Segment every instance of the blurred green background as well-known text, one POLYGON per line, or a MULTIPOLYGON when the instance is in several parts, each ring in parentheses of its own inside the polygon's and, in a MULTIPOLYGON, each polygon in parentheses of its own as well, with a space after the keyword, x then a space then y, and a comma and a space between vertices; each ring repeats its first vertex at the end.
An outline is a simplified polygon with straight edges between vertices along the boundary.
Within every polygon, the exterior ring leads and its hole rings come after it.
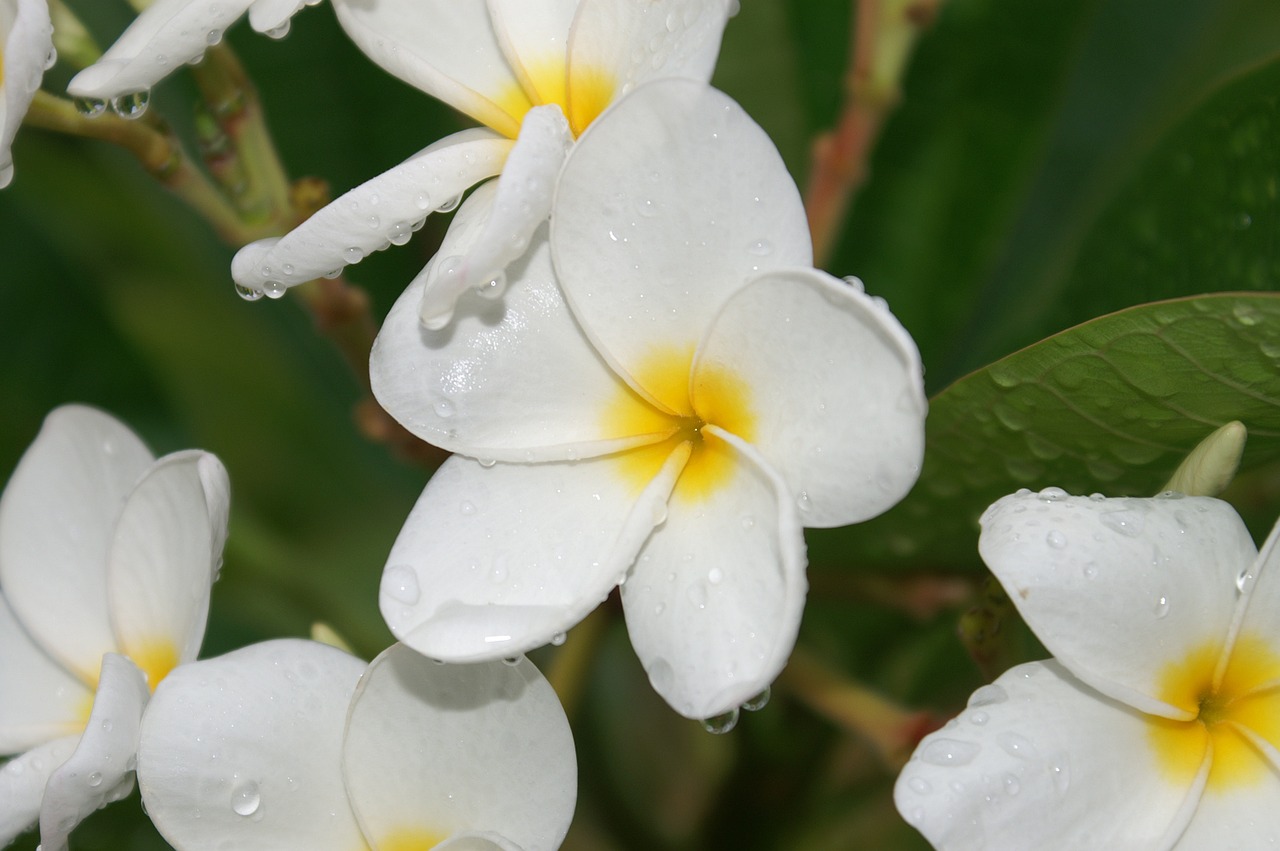
MULTIPOLYGON (((860 276, 917 337, 934 400, 923 481, 901 507, 861 527, 811 534, 811 596, 800 638, 803 655, 837 680, 858 683, 904 707, 953 713, 987 673, 1040 652, 998 595, 984 588, 973 519, 991 499, 1019 487, 1154 494, 1186 452, 1216 425, 1240 417, 1251 430, 1245 473, 1228 495, 1261 536, 1280 508, 1280 311, 1269 294, 1280 280, 1280 3, 1260 0, 946 0, 920 40, 828 270, 860 276), (990 369, 991 363, 1095 317, 1154 301, 1227 291, 1255 294, 1140 309, 1051 340, 990 369), (956 635, 961 618, 979 662, 956 635)), ((218 453, 231 473, 233 514, 222 579, 216 584, 205 656, 327 622, 369 658, 391 640, 375 608, 382 561, 428 474, 363 438, 354 424, 361 384, 294 298, 246 304, 234 294, 228 272, 232 249, 118 148, 25 128, 14 146, 16 181, 0 195, 0 389, 0 470, 7 476, 50 408, 70 400, 97 404, 132 425, 158 453, 196 446, 218 453)), ((892 769, 874 743, 798 677, 775 685, 770 704, 721 737, 674 715, 652 692, 629 647, 619 611, 611 605, 590 653, 580 701, 570 708, 582 772, 578 812, 567 849, 907 849, 927 847, 891 808, 892 769)), ((382 73, 349 44, 325 5, 302 12, 278 44, 238 26, 227 37, 256 82, 281 155, 293 177, 322 177, 338 195, 467 122, 440 104, 382 73)), ((803 188, 814 136, 836 124, 844 95, 852 12, 849 0, 745 0, 728 29, 715 80, 767 129, 803 188)), ((448 219, 435 216, 409 245, 377 254, 348 271, 381 316, 434 251, 448 219)), ((73 835, 72 849, 165 849, 133 798, 96 815, 73 835)), ((104 46, 132 19, 124 0, 70 0, 104 46)), ((187 133, 196 90, 182 72, 156 90, 151 107, 187 133)), ((544 670, 563 651, 583 652, 571 631, 566 646, 534 654, 544 670)), ((58 92, 72 72, 60 65, 46 75, 46 89, 58 92)))

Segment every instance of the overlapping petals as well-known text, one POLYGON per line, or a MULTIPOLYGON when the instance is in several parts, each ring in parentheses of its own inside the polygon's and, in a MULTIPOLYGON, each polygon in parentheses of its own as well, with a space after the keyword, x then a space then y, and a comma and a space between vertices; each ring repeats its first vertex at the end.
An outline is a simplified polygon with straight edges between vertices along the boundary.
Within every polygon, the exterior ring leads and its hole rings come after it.
POLYGON ((12 181, 14 171, 10 149, 16 134, 39 87, 53 51, 52 26, 47 0, 0 0, 0 189, 12 181))
MULTIPOLYGON (((728 98, 698 83, 658 80, 639 88, 593 125, 571 153, 562 176, 549 236, 539 229, 527 254, 511 270, 503 304, 464 294, 451 326, 433 331, 418 323, 416 286, 405 293, 388 317, 372 355, 373 387, 383 406, 420 437, 469 457, 450 459, 429 484, 391 552, 381 591, 381 610, 398 638, 430 657, 451 660, 493 658, 539 645, 573 625, 619 583, 634 644, 655 688, 683 715, 706 718, 735 708, 766 688, 784 664, 795 638, 805 593, 803 525, 840 525, 872 516, 896 502, 914 480, 921 459, 924 404, 915 345, 887 311, 856 288, 809 268, 809 247, 799 197, 768 138, 728 98)), ((483 226, 486 199, 479 193, 462 209, 441 255, 483 226)))
MULTIPOLYGON (((51 413, 0 498, 0 752, 28 754, 10 763, 19 767, 40 761, 42 800, 41 827, 43 847, 56 851, 79 820, 105 802, 129 791, 138 717, 150 691, 174 666, 195 659, 203 635, 211 588, 225 538, 229 493, 225 470, 215 456, 199 451, 178 452, 156 460, 131 431, 105 413, 81 406, 66 406, 51 413), (59 744, 57 763, 31 756, 62 740, 71 742, 72 756, 59 744)), ((0 799, 0 820, 25 830, 33 815, 23 796, 0 799)))
POLYGON ((979 551, 1055 660, 1017 667, 975 693, 965 714, 925 739, 898 781, 895 796, 900 812, 940 849, 1124 847, 1171 848, 1264 847, 1279 838, 1271 818, 1246 818, 1280 799, 1280 638, 1274 623, 1280 596, 1275 530, 1259 555, 1238 516, 1227 504, 1208 498, 1114 499, 1071 497, 1053 489, 1005 497, 985 513, 979 551))
POLYGON ((138 776, 145 806, 160 832, 179 851, 210 847, 228 840, 243 849, 304 849, 401 848, 554 849, 567 831, 576 791, 576 762, 567 722, 551 689, 529 662, 440 667, 397 644, 368 666, 331 646, 279 639, 181 668, 162 684, 145 713, 138 756, 138 776))

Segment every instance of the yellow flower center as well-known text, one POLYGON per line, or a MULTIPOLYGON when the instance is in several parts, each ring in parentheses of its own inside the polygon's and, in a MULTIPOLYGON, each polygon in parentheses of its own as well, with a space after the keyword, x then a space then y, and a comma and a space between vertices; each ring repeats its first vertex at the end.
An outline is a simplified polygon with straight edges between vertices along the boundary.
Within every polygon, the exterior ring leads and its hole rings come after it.
POLYGON ((1271 771, 1267 758, 1249 738, 1249 733, 1280 748, 1280 656, 1267 641, 1252 635, 1239 636, 1220 682, 1214 687, 1214 675, 1221 647, 1213 642, 1194 649, 1181 661, 1168 664, 1159 676, 1159 696, 1168 703, 1197 715, 1189 722, 1151 718, 1150 737, 1161 769, 1174 783, 1190 782, 1200 768, 1209 748, 1213 748, 1207 790, 1216 793, 1261 782, 1271 771))
POLYGON ((142 671, 146 677, 150 689, 153 693, 159 684, 179 663, 179 654, 177 649, 169 639, 156 639, 135 643, 125 648, 125 653, 142 671))
POLYGON ((679 478, 673 497, 696 501, 704 500, 730 480, 734 467, 734 450, 724 441, 704 429, 710 423, 749 442, 754 436, 754 419, 748 386, 726 369, 702 367, 691 382, 693 348, 655 350, 634 373, 636 383, 668 410, 662 410, 627 388, 605 408, 606 433, 622 435, 654 435, 653 442, 620 454, 622 473, 639 491, 653 479, 672 452, 684 441, 692 444, 692 453, 679 478))
POLYGON ((512 85, 495 99, 496 104, 519 122, 534 105, 558 104, 567 118, 575 138, 613 101, 617 85, 611 74, 601 69, 579 63, 567 68, 564 56, 547 58, 534 63, 526 64, 524 68, 527 79, 521 84, 512 85))
POLYGON ((448 838, 444 835, 417 828, 404 828, 393 831, 376 844, 377 851, 428 851, 448 838))

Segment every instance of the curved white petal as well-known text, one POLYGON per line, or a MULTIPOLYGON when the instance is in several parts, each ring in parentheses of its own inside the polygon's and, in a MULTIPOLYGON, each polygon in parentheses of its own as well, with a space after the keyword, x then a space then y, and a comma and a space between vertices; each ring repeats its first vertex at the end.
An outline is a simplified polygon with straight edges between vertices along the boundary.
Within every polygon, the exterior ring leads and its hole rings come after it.
POLYGON ((622 577, 662 513, 666 498, 688 454, 687 448, 676 451, 649 485, 637 484, 627 473, 625 462, 612 457, 557 464, 500 464, 487 468, 470 459, 451 457, 432 477, 394 544, 381 582, 380 609, 392 632, 407 645, 432 658, 460 662, 509 657, 549 642, 591 612, 622 577))
POLYGON ((558 106, 551 105, 532 108, 523 123, 517 140, 496 183, 496 195, 484 205, 487 218, 482 229, 474 229, 462 250, 461 239, 452 251, 461 252, 437 262, 430 273, 421 308, 422 321, 430 328, 440 328, 452 318, 458 298, 470 288, 493 288, 497 297, 505 285, 506 267, 525 253, 535 232, 550 214, 555 180, 572 140, 567 123, 558 106))
POLYGON ((0 14, 0 117, 0 188, 6 187, 12 180, 13 168, 10 150, 13 140, 42 81, 44 69, 53 48, 51 20, 46 0, 8 0, 0 14))
MULTIPOLYGON (((1236 581, 1242 593, 1231 629, 1231 640, 1233 644, 1241 630, 1261 636, 1276 636, 1275 614, 1280 611, 1280 522, 1276 522, 1253 562, 1245 562, 1236 581)), ((1280 671, 1275 676, 1280 680, 1280 671)))
MULTIPOLYGON (((351 803, 366 836, 376 849, 393 832, 410 830, 445 837, 460 831, 493 831, 527 851, 556 850, 566 834, 576 801, 577 769, 572 735, 556 694, 528 660, 467 665, 439 665, 400 645, 394 645, 373 661, 361 680, 352 703, 343 749, 343 771, 351 803)), ((461 848, 494 847, 473 842, 459 844, 461 848)))
POLYGON ((1273 771, 1259 776, 1256 783, 1219 792, 1210 789, 1200 800, 1192 819, 1174 847, 1178 851, 1216 851, 1220 849, 1264 849, 1280 845, 1280 825, 1275 816, 1280 809, 1280 777, 1273 771))
POLYGON ((488 6, 495 34, 509 64, 532 101, 537 104, 566 103, 565 81, 569 34, 576 12, 583 4, 578 0, 488 0, 488 6))
POLYGON ((73 405, 55 409, 46 419, 38 436, 23 456, 0 498, 0 583, 17 618, 45 650, 89 684, 95 681, 103 653, 116 649, 107 608, 107 556, 115 520, 125 497, 153 459, 148 450, 128 428, 108 415, 91 408, 73 405))
POLYGON ((794 269, 764 274, 731 296, 713 322, 695 358, 692 392, 696 401, 700 376, 710 372, 734 375, 751 393, 751 442, 786 481, 792 495, 803 495, 801 521, 811 527, 838 526, 866 520, 888 509, 905 495, 917 478, 923 454, 926 403, 919 355, 913 340, 886 308, 854 288, 816 269, 794 269))
POLYGON ((162 457, 148 471, 127 498, 117 523, 108 564, 108 589, 112 623, 119 647, 145 672, 153 688, 175 664, 196 659, 203 637, 219 552, 214 551, 214 543, 225 538, 225 528, 212 528, 214 518, 226 522, 226 506, 211 508, 204 481, 214 481, 213 494, 227 495, 226 472, 216 457, 198 450, 187 450, 162 457))
POLYGON ((1165 778, 1148 739, 1151 722, 1137 712, 1086 687, 1053 660, 1017 666, 974 694, 966 711, 942 729, 925 737, 897 780, 894 799, 900 813, 937 848, 952 851, 1023 851, 1027 849, 1164 849, 1189 815, 1196 795, 1193 777, 1165 778))
POLYGON ((494 32, 485 0, 332 0, 340 24, 359 48, 383 69, 512 139, 517 135, 521 119, 531 104, 504 56, 494 32))
POLYGON ((38 819, 46 785, 50 775, 70 757, 79 741, 79 733, 52 740, 30 750, 0 766, 0 847, 5 846, 17 836, 34 826, 38 819))
POLYGON ((92 692, 79 680, 48 656, 31 638, 17 621, 4 598, 0 593, 0 754, 18 753, 60 736, 78 735, 83 726, 85 713, 92 700, 92 692))
POLYGON ((249 21, 254 30, 274 36, 279 37, 286 32, 293 16, 307 6, 317 5, 321 0, 255 0, 249 8, 249 21))
POLYGON ((622 590, 628 630, 634 647, 654 687, 675 710, 688 718, 703 719, 731 711, 766 689, 786 664, 798 630, 807 587, 805 548, 801 525, 785 484, 750 447, 710 426, 732 453, 733 474, 706 497, 689 497, 677 485, 665 523, 653 531, 622 590))
POLYGON ((138 755, 138 781, 148 814, 166 840, 180 851, 217 848, 229 841, 242 851, 274 851, 297 848, 343 851, 363 848, 361 835, 346 798, 340 767, 343 729, 351 696, 364 667, 360 660, 327 645, 295 639, 283 639, 253 645, 216 658, 181 666, 159 685, 144 717, 138 755))
POLYGON ((702 84, 684 80, 660 80, 636 89, 595 122, 571 151, 560 178, 552 216, 552 255, 567 299, 597 348, 626 375, 658 349, 693 349, 728 296, 762 271, 812 264, 808 228, 798 192, 769 137, 727 96, 702 84))
POLYGON ((117 40, 97 61, 74 76, 68 85, 68 92, 74 96, 107 99, 150 89, 174 70, 201 57, 211 44, 217 43, 223 33, 253 4, 253 0, 157 0, 135 18, 117 40))
POLYGON ((99 683, 89 720, 73 754, 53 773, 46 786, 40 813, 41 848, 47 851, 67 851, 67 838, 76 825, 99 808, 126 797, 133 789, 139 726, 144 708, 150 695, 143 673, 126 657, 111 652, 103 657, 99 683))
POLYGON ((433 851, 524 851, 519 847, 499 835, 487 832, 470 832, 453 836, 434 847, 433 851))
POLYGON ((1144 711, 1173 718, 1194 718, 1198 706, 1172 707, 1160 693, 1160 679, 1169 664, 1185 662, 1193 651, 1220 648, 1226 640, 1237 596, 1235 578, 1243 566, 1252 563, 1256 550, 1243 523, 1228 504, 1209 498, 1108 499, 1064 496, 1059 490, 1024 492, 1000 499, 983 514, 979 551, 1033 631, 1063 665, 1092 687, 1144 711))
POLYGON ((259 240, 240 249, 232 260, 232 277, 243 287, 261 291, 270 284, 292 286, 338 271, 373 252, 409 238, 415 224, 474 184, 501 171, 513 143, 483 129, 472 129, 446 137, 378 176, 337 198, 283 237, 259 240))
MULTIPOLYGON (((478 458, 509 461, 563 460, 592 457, 655 438, 634 433, 647 408, 602 361, 580 330, 564 302, 551 267, 544 228, 525 257, 511 268, 506 296, 500 304, 473 294, 464 299, 454 322, 438 332, 423 328, 417 312, 424 284, 416 280, 397 301, 381 328, 370 357, 371 385, 380 404, 407 429, 432 444, 478 458)), ((473 202, 481 207, 492 195, 491 183, 480 187, 459 212, 454 229, 467 230, 473 202)), ((653 428, 671 426, 654 417, 653 428)), ((454 244, 446 239, 444 252, 454 244)))

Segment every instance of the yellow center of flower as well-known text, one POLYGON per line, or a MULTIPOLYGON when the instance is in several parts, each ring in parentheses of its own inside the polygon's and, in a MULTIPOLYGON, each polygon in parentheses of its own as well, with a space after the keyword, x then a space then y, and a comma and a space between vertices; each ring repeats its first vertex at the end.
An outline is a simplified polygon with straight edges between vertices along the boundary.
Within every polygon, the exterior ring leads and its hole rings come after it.
POLYGON ((126 655, 139 667, 146 677, 150 689, 153 693, 159 684, 179 663, 179 652, 170 639, 156 639, 134 643, 125 649, 126 655))
POLYGON ((377 843, 377 851, 428 851, 448 838, 444 835, 417 828, 402 828, 387 834, 382 840, 377 843))
POLYGON ((617 84, 612 75, 604 70, 579 63, 568 68, 563 56, 549 58, 525 65, 526 79, 523 84, 513 85, 495 99, 498 106, 520 122, 534 105, 556 104, 560 106, 569 122, 575 138, 614 100, 617 84))
POLYGON ((633 436, 653 433, 655 442, 622 453, 619 457, 623 474, 639 491, 653 479, 672 452, 683 442, 690 442, 693 451, 676 485, 674 497, 697 501, 705 499, 730 480, 734 466, 734 450, 724 441, 704 429, 710 423, 747 441, 754 439, 754 419, 748 386, 726 369, 702 367, 691 382, 693 349, 658 349, 640 364, 633 377, 641 387, 669 411, 656 406, 626 388, 605 408, 604 425, 608 433, 633 436))
POLYGON ((1220 682, 1215 688, 1214 676, 1220 650, 1214 642, 1194 649, 1183 660, 1169 664, 1159 673, 1159 696, 1168 703, 1197 715, 1193 720, 1185 721, 1151 718, 1150 736, 1161 770, 1175 783, 1189 782, 1199 770, 1209 748, 1213 748, 1207 790, 1214 793, 1261 782, 1271 771, 1265 756, 1250 739, 1249 733, 1280 748, 1280 654, 1266 641, 1254 635, 1239 636, 1220 682))

